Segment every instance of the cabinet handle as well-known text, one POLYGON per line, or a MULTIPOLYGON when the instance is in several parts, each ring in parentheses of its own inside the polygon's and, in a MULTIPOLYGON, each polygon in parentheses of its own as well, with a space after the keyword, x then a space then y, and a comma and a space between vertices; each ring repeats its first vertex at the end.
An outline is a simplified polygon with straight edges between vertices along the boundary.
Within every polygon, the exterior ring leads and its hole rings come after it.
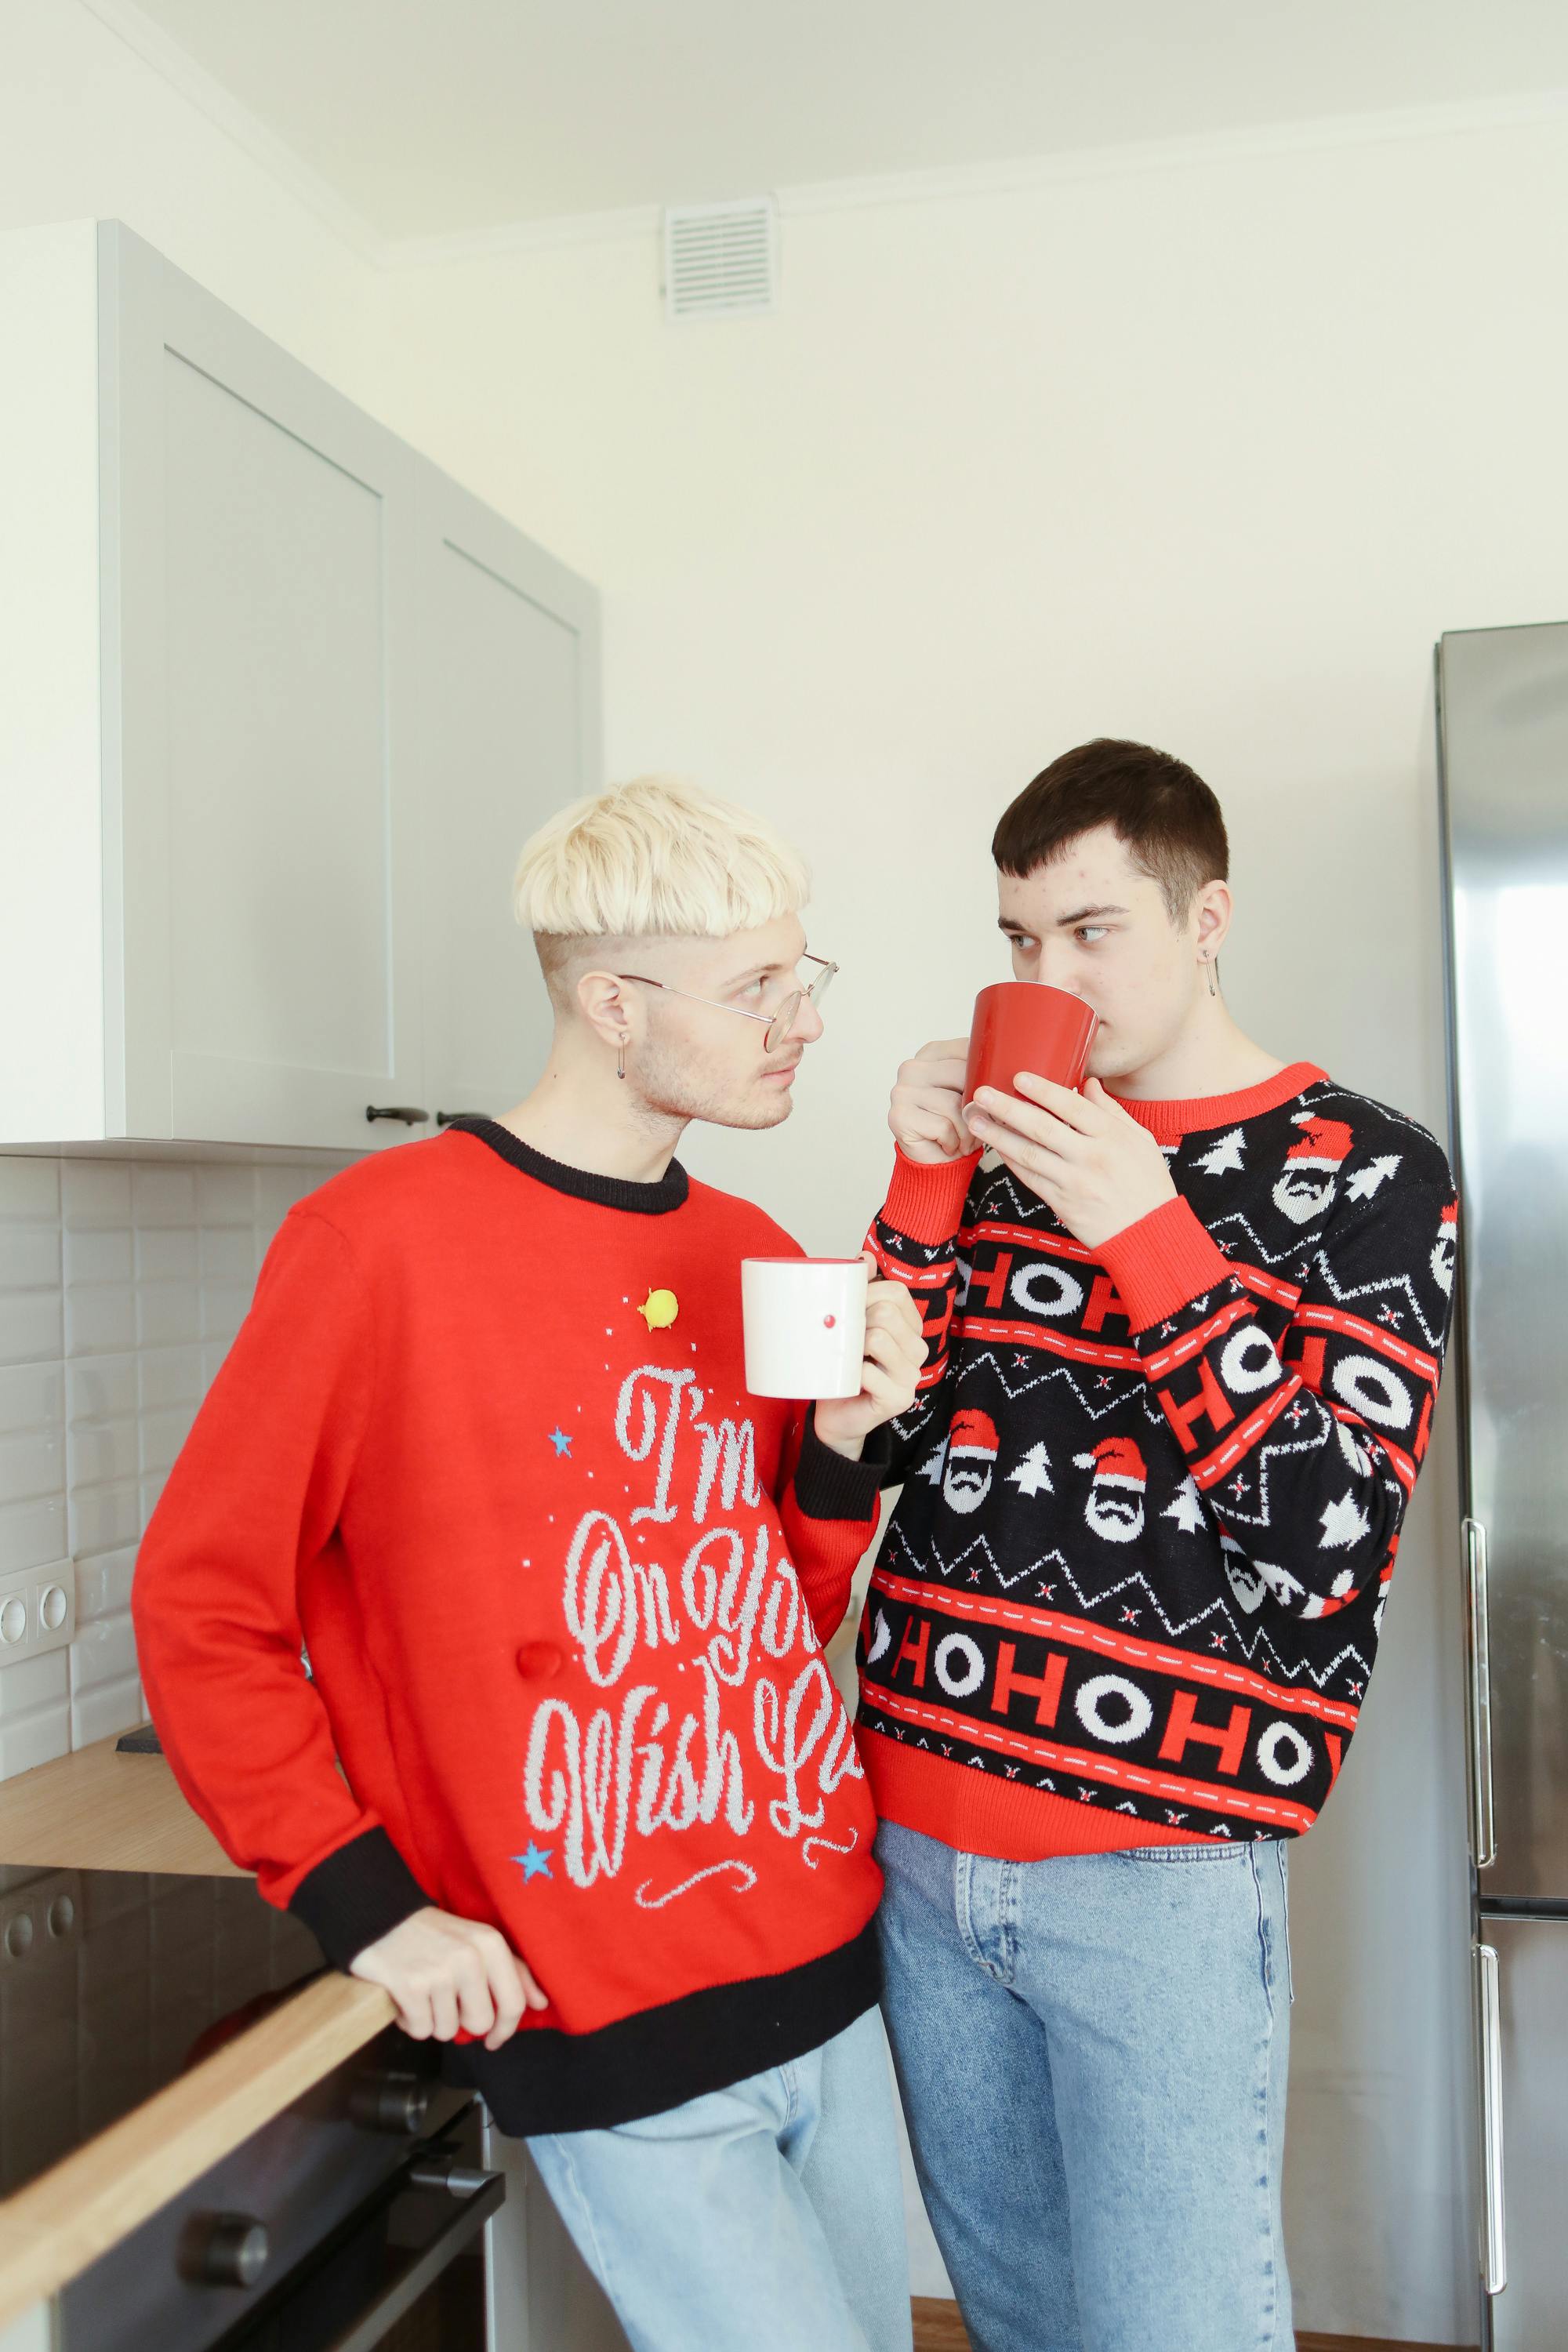
POLYGON ((437 1108, 436 1118, 438 1126, 444 1127, 459 1119, 484 1118, 488 1114, 473 1111, 450 1112, 437 1108))
POLYGON ((257 2284, 271 2256, 268 2232, 263 2221, 242 2212, 202 2213, 193 2214, 183 2231, 175 2260, 180 2275, 195 2284, 248 2289, 257 2284))
POLYGON ((439 2229, 406 2269, 323 2348, 323 2352, 374 2352, 374 2347, 384 2347, 395 2323, 416 2305, 459 2252, 479 2235, 490 2216, 505 2200, 505 2176, 495 2173, 482 2176, 488 2184, 468 2196, 455 2198, 439 2229))
POLYGON ((434 2153, 426 2161, 414 2163, 404 2177, 412 2187, 443 2190, 457 2200, 463 2200, 487 2190, 503 2177, 498 2173, 465 2165, 447 2150, 434 2153))
POLYGON ((379 1107, 373 1104, 366 1107, 365 1115, 367 1122, 387 1119, 399 1121, 408 1125, 426 1123, 429 1118, 430 1113, 423 1108, 408 1107, 379 1107))
POLYGON ((1507 2284, 1506 2238, 1501 2107, 1501 2059, 1498 1955, 1494 1948, 1484 1944, 1475 1947, 1479 2017, 1480 2105, 1482 2133, 1483 2202, 1480 2252, 1483 2286, 1489 2298, 1501 2294, 1507 2284))
POLYGON ((1487 1541, 1484 1525, 1468 1517, 1461 1522, 1467 1563, 1472 1822, 1475 1863, 1479 1871, 1496 1861, 1489 1696, 1489 1639, 1487 1541))
POLYGON ((414 2075, 388 2070, 378 2070, 363 2074, 352 2086, 349 2108, 353 2121, 364 2129, 397 2135, 416 2136, 424 2128, 433 2095, 429 2083, 414 2075))

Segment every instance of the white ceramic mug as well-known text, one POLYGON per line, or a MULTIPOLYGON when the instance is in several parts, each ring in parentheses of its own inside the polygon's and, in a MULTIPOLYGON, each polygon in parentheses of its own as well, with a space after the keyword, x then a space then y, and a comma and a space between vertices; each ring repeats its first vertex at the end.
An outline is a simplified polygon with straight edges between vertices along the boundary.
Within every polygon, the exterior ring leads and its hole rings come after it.
POLYGON ((804 1401, 856 1396, 862 1388, 868 1271, 864 1259, 747 1258, 741 1263, 746 1386, 751 1394, 804 1401))

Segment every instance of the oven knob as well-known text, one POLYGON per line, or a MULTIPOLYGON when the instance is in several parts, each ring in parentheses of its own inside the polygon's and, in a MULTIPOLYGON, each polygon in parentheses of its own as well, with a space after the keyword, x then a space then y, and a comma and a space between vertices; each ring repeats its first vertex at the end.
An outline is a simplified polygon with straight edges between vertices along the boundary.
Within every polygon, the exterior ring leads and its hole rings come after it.
POLYGON ((199 2213, 191 2217, 181 2235, 177 2262, 181 2275, 196 2284, 248 2288, 256 2284, 268 2263, 270 2251, 268 2233, 263 2221, 240 2212, 199 2213))
POLYGON ((349 2109, 353 2121, 363 2128, 399 2136, 415 2137, 423 2129, 430 2107, 432 2093, 429 2084, 414 2075, 392 2071, 363 2074, 352 2086, 349 2109))

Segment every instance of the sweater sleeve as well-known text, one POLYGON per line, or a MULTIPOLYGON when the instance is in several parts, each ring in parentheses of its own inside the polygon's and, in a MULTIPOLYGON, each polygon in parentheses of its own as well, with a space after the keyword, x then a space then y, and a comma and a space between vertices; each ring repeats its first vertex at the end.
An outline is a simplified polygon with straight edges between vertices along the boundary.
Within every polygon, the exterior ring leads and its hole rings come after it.
POLYGON ((837 1630, 847 1609, 854 1573, 876 1533, 889 1444, 885 1427, 870 1433, 859 1460, 851 1461, 826 1444, 816 1433, 814 1407, 808 1407, 791 1431, 783 1461, 777 1502, 797 1578, 819 1641, 826 1645, 837 1630))
POLYGON ((250 1312, 211 1388, 155 1508, 137 1560, 132 1601, 142 1675, 153 1717, 179 1786, 235 1862, 255 1872, 265 1897, 299 1914, 339 1967, 428 1901, 377 1817, 357 1801, 338 1767, 328 1709, 301 1662, 300 1577, 331 1542, 366 1417, 374 1378, 374 1338, 368 1299, 344 1240, 331 1223, 303 1205, 290 1212, 267 1255, 250 1312))
POLYGON ((1172 1201, 1103 1244, 1100 1254, 1129 1316, 1145 1378, 1185 1457, 1190 1477, 1217 1519, 1226 1548, 1243 1556, 1279 1607, 1308 1619, 1332 1613, 1391 1572, 1405 1508, 1427 1445, 1449 1319, 1449 1297, 1434 1270, 1440 1233, 1453 1232, 1453 1190, 1420 1180, 1383 1183, 1365 1205, 1330 1228, 1291 1282, 1248 1266, 1233 1266, 1184 1200, 1172 1201))
POLYGON ((866 1240, 883 1278, 906 1285, 921 1311, 928 1357, 913 1406, 889 1424, 887 1458, 882 1475, 885 1486, 901 1483, 919 1453, 929 1449, 929 1433, 942 1420, 941 1391, 947 1374, 952 1321, 960 1296, 959 1235, 963 1223, 970 1186, 982 1156, 977 1150, 948 1162, 924 1163, 910 1160, 899 1148, 887 1199, 872 1223, 866 1240))

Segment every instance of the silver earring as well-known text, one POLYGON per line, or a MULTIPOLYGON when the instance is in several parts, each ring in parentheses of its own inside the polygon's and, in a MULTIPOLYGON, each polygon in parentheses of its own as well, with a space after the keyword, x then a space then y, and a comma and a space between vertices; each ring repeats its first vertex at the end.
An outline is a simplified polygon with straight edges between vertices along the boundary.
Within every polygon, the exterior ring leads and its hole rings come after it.
POLYGON ((1207 965, 1208 992, 1211 997, 1217 997, 1217 957, 1212 961, 1205 959, 1207 965))
POLYGON ((626 1076, 626 1058, 627 1038, 624 1032, 619 1041, 616 1071, 617 1078, 624 1081, 626 1076))

